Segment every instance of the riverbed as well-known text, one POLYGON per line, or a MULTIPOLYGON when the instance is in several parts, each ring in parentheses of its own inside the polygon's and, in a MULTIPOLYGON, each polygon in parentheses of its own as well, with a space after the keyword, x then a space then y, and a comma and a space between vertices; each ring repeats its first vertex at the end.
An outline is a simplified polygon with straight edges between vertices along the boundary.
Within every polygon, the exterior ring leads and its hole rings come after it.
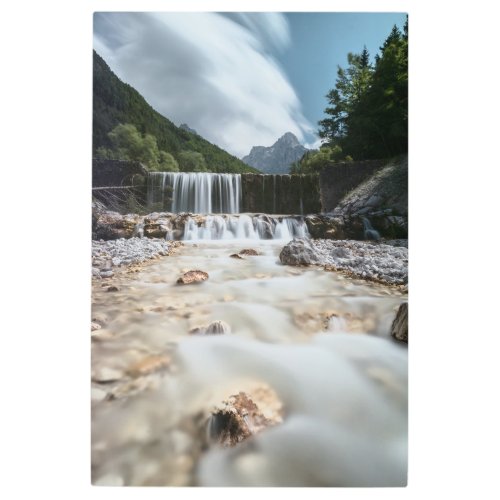
POLYGON ((316 267, 293 267, 280 264, 278 254, 286 242, 274 240, 232 241, 185 242, 175 254, 155 260, 133 273, 120 272, 108 280, 93 280, 92 305, 92 472, 93 484, 112 485, 394 486, 402 485, 406 482, 407 348, 391 339, 389 330, 399 304, 408 297, 399 289, 352 278, 316 267), (238 391, 245 391, 276 424, 233 448, 222 448, 206 439, 206 425, 212 408, 238 391), (177 278, 188 270, 203 270, 210 276, 204 283, 176 285, 177 278), (227 327, 223 335, 202 335, 203 329, 217 320, 227 327), (257 250, 257 256, 230 257, 246 248, 257 250))

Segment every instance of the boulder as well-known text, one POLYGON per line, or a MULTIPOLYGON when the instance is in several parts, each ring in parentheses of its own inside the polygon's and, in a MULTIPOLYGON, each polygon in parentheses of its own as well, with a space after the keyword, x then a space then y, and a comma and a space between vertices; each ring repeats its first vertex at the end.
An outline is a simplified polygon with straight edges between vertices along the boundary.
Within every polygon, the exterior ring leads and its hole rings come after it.
POLYGON ((282 264, 299 266, 297 265, 307 265, 320 264, 320 259, 316 251, 307 239, 294 239, 285 246, 282 250, 279 257, 282 264))
POLYGON ((391 329, 391 336, 396 339, 400 341, 408 343, 408 303, 406 302, 400 305, 395 318, 392 324, 391 329))
POLYGON ((96 212, 96 218, 93 225, 93 239, 112 240, 122 238, 130 238, 134 236, 136 225, 141 222, 142 218, 136 214, 132 214, 122 215, 117 212, 107 211, 96 212))

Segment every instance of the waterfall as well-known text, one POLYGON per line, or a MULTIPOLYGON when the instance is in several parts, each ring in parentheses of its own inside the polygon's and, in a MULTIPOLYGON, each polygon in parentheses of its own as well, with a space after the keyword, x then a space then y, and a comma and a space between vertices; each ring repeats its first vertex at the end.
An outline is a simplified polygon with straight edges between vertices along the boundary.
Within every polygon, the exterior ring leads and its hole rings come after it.
POLYGON ((378 240, 380 239, 380 235, 378 231, 373 228, 368 218, 364 217, 362 217, 364 228, 364 238, 368 240, 378 240))
POLYGON ((200 214, 221 213, 239 213, 241 197, 241 174, 233 174, 204 173, 192 172, 187 173, 169 172, 153 172, 148 175, 147 199, 149 207, 159 203, 162 208, 174 213, 188 212, 200 214))
POLYGON ((228 240, 237 239, 260 240, 264 239, 283 240, 289 241, 295 238, 308 238, 310 235, 304 220, 291 217, 286 217, 276 218, 266 215, 259 215, 251 216, 244 214, 236 216, 207 215, 199 226, 194 218, 188 217, 185 222, 183 240, 228 240))

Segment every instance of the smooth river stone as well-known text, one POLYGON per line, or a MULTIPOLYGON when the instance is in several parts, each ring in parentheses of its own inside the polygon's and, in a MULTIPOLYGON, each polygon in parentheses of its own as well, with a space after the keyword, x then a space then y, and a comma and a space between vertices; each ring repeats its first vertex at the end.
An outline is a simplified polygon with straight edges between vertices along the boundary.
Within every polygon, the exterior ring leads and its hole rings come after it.
POLYGON ((182 276, 177 279, 177 284, 185 284, 200 283, 208 279, 209 277, 208 273, 200 270, 192 270, 185 272, 182 276))
POLYGON ((101 383, 111 382, 119 380, 123 377, 123 372, 112 368, 104 367, 96 369, 93 373, 92 379, 97 382, 103 382, 101 383))

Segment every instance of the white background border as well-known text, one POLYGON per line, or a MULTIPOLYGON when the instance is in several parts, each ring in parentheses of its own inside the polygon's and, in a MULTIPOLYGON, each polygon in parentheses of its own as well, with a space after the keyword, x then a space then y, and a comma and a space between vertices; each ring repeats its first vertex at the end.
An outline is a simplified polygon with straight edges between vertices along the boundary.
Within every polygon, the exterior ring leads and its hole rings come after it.
POLYGON ((498 375, 498 260, 496 213, 497 189, 492 177, 498 168, 498 68, 497 17, 492 14, 493 2, 355 1, 89 1, 73 2, 50 0, 43 2, 13 1, 2 9, 2 183, 2 303, 2 436, 0 447, 3 459, 1 490, 5 498, 138 498, 203 495, 250 497, 257 494, 351 498, 446 498, 461 494, 482 499, 498 497, 498 450, 499 446, 498 375), (90 282, 90 244, 92 11, 138 11, 187 10, 362 11, 410 12, 410 328, 410 451, 409 486, 404 489, 222 490, 218 489, 94 488, 90 486, 89 334, 90 282))

